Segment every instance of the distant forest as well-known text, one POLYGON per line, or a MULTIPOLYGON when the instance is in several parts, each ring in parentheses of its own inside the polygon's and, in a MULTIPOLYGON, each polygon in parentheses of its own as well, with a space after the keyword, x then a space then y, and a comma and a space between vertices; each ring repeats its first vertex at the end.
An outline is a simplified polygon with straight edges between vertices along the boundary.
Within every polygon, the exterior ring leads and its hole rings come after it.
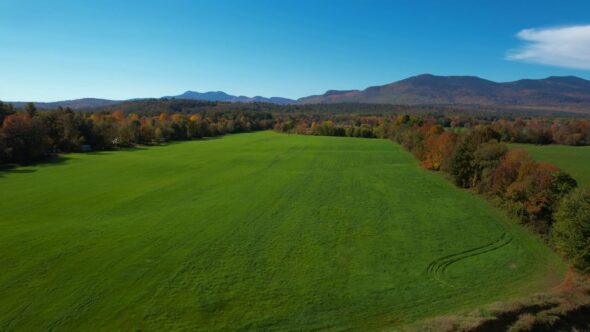
POLYGON ((581 114, 567 114, 542 110, 525 110, 482 108, 453 108, 437 106, 408 106, 373 104, 280 105, 264 103, 231 103, 188 100, 143 100, 102 107, 75 111, 68 108, 60 108, 53 110, 38 110, 32 103, 18 109, 9 104, 0 103, 0 164, 26 164, 43 160, 57 153, 87 150, 101 150, 127 147, 137 144, 159 144, 169 141, 188 140, 234 133, 273 129, 282 132, 301 134, 379 138, 394 138, 395 117, 407 113, 418 118, 418 122, 436 123, 447 130, 458 131, 485 126, 495 131, 502 142, 545 144, 590 145, 590 121, 581 114))

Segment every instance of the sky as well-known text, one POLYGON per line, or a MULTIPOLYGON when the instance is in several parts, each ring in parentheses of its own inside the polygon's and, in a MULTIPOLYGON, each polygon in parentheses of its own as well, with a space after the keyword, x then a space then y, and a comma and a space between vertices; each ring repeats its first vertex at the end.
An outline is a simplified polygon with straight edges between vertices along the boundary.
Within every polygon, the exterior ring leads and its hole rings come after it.
POLYGON ((590 80, 590 1, 520 1, 516 0, 422 1, 333 1, 327 0, 271 1, 259 0, 231 1, 69 0, 0 0, 0 101, 53 101, 89 97, 122 99, 176 95, 186 91, 223 91, 236 95, 297 98, 322 93, 330 89, 362 89, 425 73, 440 75, 473 75, 496 81, 509 81, 524 78, 542 78, 554 75, 575 75, 590 80))

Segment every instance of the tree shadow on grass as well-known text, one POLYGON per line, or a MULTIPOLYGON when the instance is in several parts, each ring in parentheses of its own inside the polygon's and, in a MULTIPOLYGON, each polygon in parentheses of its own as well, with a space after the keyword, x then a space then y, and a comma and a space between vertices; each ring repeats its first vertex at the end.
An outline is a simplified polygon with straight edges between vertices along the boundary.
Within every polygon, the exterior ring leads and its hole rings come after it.
MULTIPOLYGON (((61 165, 73 158, 67 156, 70 154, 68 153, 51 156, 46 159, 36 162, 22 165, 16 164, 0 165, 0 179, 8 174, 24 174, 36 172, 38 168, 30 169, 26 167, 41 167, 61 165)), ((136 145, 109 150, 95 150, 87 152, 73 152, 76 153, 80 153, 88 155, 94 155, 99 156, 110 155, 116 152, 135 152, 147 150, 151 148, 171 146, 185 142, 196 141, 202 141, 202 142, 222 139, 222 138, 232 134, 225 134, 227 135, 222 135, 182 141, 171 141, 150 145, 136 145)), ((252 132, 245 132, 240 134, 254 133, 252 132)))
POLYGON ((129 152, 145 150, 152 148, 160 148, 164 147, 173 146, 189 142, 203 142, 217 140, 221 139, 228 135, 220 135, 222 136, 217 136, 197 138, 184 140, 168 141, 164 141, 159 143, 140 145, 130 147, 122 148, 113 151, 131 151, 129 152))
POLYGON ((77 154, 92 155, 108 155, 112 154, 116 152, 134 152, 146 150, 153 146, 149 145, 137 145, 135 146, 121 147, 112 149, 98 150, 94 150, 87 152, 73 152, 77 154))
POLYGON ((124 147, 114 150, 110 150, 110 152, 116 151, 131 152, 135 152, 147 150, 152 146, 146 145, 135 145, 137 146, 124 147))
POLYGON ((37 170, 31 169, 8 169, 4 168, 0 170, 0 174, 4 173, 9 174, 21 174, 32 173, 36 171, 37 170))
POLYGON ((54 166, 62 165, 72 158, 62 155, 56 155, 35 163, 29 163, 20 165, 18 164, 12 164, 4 165, 0 166, 0 178, 4 177, 9 174, 26 174, 33 173, 37 171, 39 167, 54 166), (35 168, 28 168, 33 167, 35 168))

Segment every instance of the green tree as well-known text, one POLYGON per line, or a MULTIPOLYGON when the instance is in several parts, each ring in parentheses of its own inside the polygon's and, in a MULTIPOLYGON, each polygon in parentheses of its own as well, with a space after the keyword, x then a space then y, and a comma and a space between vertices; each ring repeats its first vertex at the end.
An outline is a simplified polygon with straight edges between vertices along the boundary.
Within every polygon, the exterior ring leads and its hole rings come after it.
POLYGON ((498 166, 503 156, 507 153, 508 149, 506 145, 493 140, 482 144, 475 150, 473 164, 474 162, 474 173, 471 182, 475 184, 479 184, 479 190, 482 192, 488 189, 490 176, 498 166))
POLYGON ((25 109, 24 109, 27 114, 32 118, 37 114, 37 109, 33 103, 31 102, 30 102, 26 104, 25 109))
POLYGON ((43 115, 48 137, 53 147, 58 150, 67 152, 79 150, 82 144, 84 144, 84 139, 79 130, 84 120, 82 115, 68 108, 64 109, 61 108, 57 110, 43 115))
POLYGON ((476 152, 483 143, 489 143, 479 153, 480 161, 487 167, 493 165, 488 165, 494 158, 498 158, 505 153, 503 148, 493 143, 499 141, 500 135, 491 128, 486 127, 484 128, 477 128, 463 135, 458 142, 451 158, 451 163, 450 172, 456 185, 465 188, 473 187, 477 185, 482 171, 476 159, 476 152), (488 159, 486 162, 484 159, 488 159))
POLYGON ((460 187, 467 188, 471 186, 471 180, 475 174, 474 161, 474 153, 473 148, 465 137, 462 138, 457 145, 450 159, 450 173, 456 185, 460 187))
POLYGON ((586 273, 590 273, 590 188, 579 189, 573 191, 564 198, 558 211, 555 215, 555 221, 552 234, 552 240, 556 249, 569 260, 574 267, 586 273))

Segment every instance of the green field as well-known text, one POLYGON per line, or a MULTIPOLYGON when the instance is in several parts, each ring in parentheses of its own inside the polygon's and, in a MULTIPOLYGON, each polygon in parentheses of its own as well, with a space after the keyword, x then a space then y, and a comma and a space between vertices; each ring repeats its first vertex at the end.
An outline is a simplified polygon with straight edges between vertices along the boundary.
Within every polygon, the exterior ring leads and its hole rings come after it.
POLYGON ((497 300, 505 300, 547 289, 558 282, 565 268, 560 259, 529 233, 519 228, 481 198, 456 188, 439 174, 420 169, 412 156, 388 140, 283 135, 270 131, 124 151, 67 155, 62 162, 0 172, 0 330, 126 331, 181 330, 365 330, 390 328, 431 316, 477 307, 497 300))
POLYGON ((535 160, 548 162, 556 165, 576 179, 580 186, 590 186, 590 146, 576 147, 577 146, 549 145, 541 146, 537 145, 521 144, 511 144, 511 147, 523 148, 532 154, 535 160))

